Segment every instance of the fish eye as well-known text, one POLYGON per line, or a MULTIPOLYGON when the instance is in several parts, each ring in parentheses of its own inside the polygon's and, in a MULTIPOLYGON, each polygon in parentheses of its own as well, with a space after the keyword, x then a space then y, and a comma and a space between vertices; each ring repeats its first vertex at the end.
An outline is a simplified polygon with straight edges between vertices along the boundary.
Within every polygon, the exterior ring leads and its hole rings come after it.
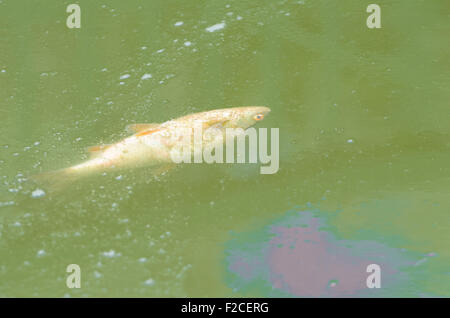
POLYGON ((255 121, 259 121, 263 119, 264 117, 264 115, 262 114, 258 114, 253 117, 255 121))

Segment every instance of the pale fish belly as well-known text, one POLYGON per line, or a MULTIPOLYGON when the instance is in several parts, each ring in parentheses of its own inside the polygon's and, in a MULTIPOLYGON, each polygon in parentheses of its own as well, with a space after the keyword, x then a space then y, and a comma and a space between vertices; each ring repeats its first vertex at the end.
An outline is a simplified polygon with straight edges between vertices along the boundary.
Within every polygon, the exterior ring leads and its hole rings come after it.
POLYGON ((106 169, 106 168, 111 167, 111 160, 106 158, 100 157, 98 157, 68 168, 66 170, 71 172, 82 173, 88 173, 94 171, 106 169))
POLYGON ((138 138, 138 137, 133 136, 109 147, 96 157, 78 165, 69 168, 68 170, 80 173, 85 172, 100 171, 112 168, 130 168, 155 165, 170 161, 170 154, 168 148, 163 144, 158 136, 153 137, 147 136, 138 138))

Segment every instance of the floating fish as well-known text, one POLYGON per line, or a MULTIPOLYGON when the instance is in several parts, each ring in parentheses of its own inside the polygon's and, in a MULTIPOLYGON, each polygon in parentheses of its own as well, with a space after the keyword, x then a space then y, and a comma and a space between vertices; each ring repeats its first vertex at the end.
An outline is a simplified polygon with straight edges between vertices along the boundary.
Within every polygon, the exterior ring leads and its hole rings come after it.
MULTIPOLYGON (((105 171, 109 169, 126 169, 149 166, 163 168, 158 172, 163 172, 168 167, 174 165, 171 154, 175 147, 179 147, 183 136, 178 132, 188 129, 202 128, 203 133, 212 127, 221 134, 225 132, 226 128, 241 128, 245 130, 263 119, 270 111, 269 107, 257 106, 237 107, 220 109, 192 114, 158 124, 156 123, 134 124, 127 126, 127 129, 132 135, 114 144, 93 146, 88 148, 91 158, 84 162, 65 169, 40 174, 35 176, 36 180, 45 182, 55 185, 61 185, 64 180, 71 180, 88 175, 94 172, 105 171)), ((203 140, 209 140, 216 143, 217 138, 203 138, 203 140)))

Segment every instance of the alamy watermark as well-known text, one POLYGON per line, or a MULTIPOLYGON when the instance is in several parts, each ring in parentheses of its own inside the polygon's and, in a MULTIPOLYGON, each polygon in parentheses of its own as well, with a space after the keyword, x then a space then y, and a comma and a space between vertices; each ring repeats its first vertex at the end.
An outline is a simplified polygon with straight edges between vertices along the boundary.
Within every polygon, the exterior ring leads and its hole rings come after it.
POLYGON ((66 286, 71 289, 74 288, 81 288, 81 269, 79 265, 77 264, 69 264, 66 269, 66 273, 70 273, 71 274, 67 276, 66 282, 66 286))
POLYGON ((179 128, 175 129, 176 137, 179 141, 176 146, 172 148, 170 154, 171 158, 174 163, 259 163, 265 165, 260 167, 260 174, 273 174, 277 172, 279 168, 279 128, 270 128, 270 141, 267 128, 259 128, 258 130, 252 127, 245 129, 239 128, 228 128, 224 129, 214 128, 209 128, 204 131, 201 126, 192 128, 179 128), (246 141, 248 139, 248 151, 247 153, 246 141), (270 153, 268 151, 268 146, 270 142, 270 153), (248 161, 245 159, 248 152, 248 161))
POLYGON ((380 265, 376 264, 369 264, 366 269, 366 273, 372 273, 367 277, 366 282, 366 286, 369 288, 381 288, 381 269, 380 265))

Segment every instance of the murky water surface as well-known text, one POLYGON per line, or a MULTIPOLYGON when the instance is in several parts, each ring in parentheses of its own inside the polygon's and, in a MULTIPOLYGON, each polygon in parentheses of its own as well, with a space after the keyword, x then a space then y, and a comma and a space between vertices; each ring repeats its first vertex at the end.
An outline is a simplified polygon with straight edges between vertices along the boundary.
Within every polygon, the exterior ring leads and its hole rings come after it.
POLYGON ((377 1, 382 10, 382 29, 373 30, 366 28, 366 4, 356 0, 334 1, 317 0, 289 1, 81 1, 82 24, 80 29, 66 28, 66 8, 70 1, 24 1, 0 0, 0 254, 0 296, 135 296, 139 297, 166 296, 450 296, 449 262, 450 152, 450 43, 449 1, 377 1), (260 175, 258 165, 185 165, 156 178, 146 168, 90 176, 51 194, 28 178, 32 175, 73 165, 86 159, 86 147, 116 141, 127 136, 125 125, 138 122, 161 122, 193 112, 243 105, 268 105, 273 111, 258 127, 280 128, 280 170, 274 175, 260 175), (376 262, 383 269, 381 290, 366 290, 367 264, 376 262), (66 266, 78 263, 82 272, 82 289, 66 288, 66 266))

